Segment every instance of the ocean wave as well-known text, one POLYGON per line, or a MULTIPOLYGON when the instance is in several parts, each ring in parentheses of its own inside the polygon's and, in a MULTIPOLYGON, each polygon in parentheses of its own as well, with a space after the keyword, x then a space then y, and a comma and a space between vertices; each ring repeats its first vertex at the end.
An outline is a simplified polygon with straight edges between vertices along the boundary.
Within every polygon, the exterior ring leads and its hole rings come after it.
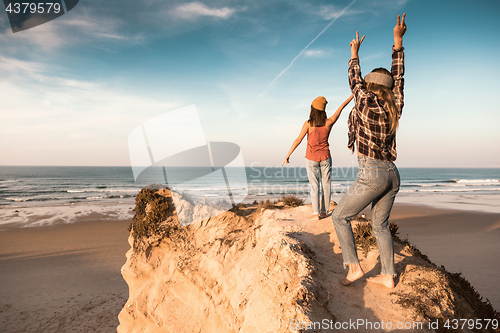
POLYGON ((6 199, 5 197, 5 200, 17 202, 24 202, 29 201, 32 199, 26 198, 11 198, 7 197, 6 199))
POLYGON ((450 187, 461 187, 472 186, 491 187, 500 186, 500 182, 495 181, 491 181, 483 180, 485 181, 477 180, 465 180, 461 181, 453 182, 442 183, 444 182, 438 183, 414 183, 416 182, 408 183, 404 183, 400 185, 403 187, 445 187, 443 188, 450 187))
POLYGON ((57 201, 67 201, 97 199, 111 199, 128 198, 132 198, 136 195, 125 194, 120 195, 96 196, 83 196, 61 197, 6 197, 2 199, 4 200, 14 202, 36 202, 57 201))
MULTIPOLYGON (((172 187, 172 190, 178 192, 209 192, 207 191, 214 192, 227 192, 227 187, 215 187, 211 188, 207 187, 199 188, 194 188, 182 187, 184 188, 178 187, 172 187)), ((248 188, 242 187, 231 187, 231 190, 245 190, 248 188)))
POLYGON ((425 193, 432 192, 436 193, 455 192, 499 192, 500 194, 500 188, 445 188, 443 189, 408 189, 402 190, 399 192, 410 193, 420 192, 425 193))
POLYGON ((288 189, 293 190, 300 189, 309 188, 309 184, 306 185, 298 187, 282 186, 279 185, 258 187, 250 187, 247 189, 251 190, 268 189, 266 190, 279 189, 288 189))
POLYGON ((61 192, 72 193, 90 193, 94 192, 98 193, 111 192, 115 193, 118 192, 132 192, 137 193, 141 190, 139 189, 128 189, 124 190, 120 189, 110 189, 106 190, 102 189, 82 189, 80 190, 69 190, 63 191, 61 192))
POLYGON ((455 181, 458 183, 468 183, 487 184, 498 184, 500 183, 500 179, 474 179, 470 180, 466 179, 462 179, 455 181))
MULTIPOLYGON (((291 187, 278 184, 271 185, 267 184, 268 185, 263 187, 257 186, 253 186, 249 185, 248 187, 230 187, 231 192, 246 191, 250 192, 261 191, 286 190, 299 190, 310 189, 308 184, 301 187, 291 187)), ((194 195, 204 195, 203 192, 214 192, 224 194, 229 190, 225 187, 217 187, 215 188, 173 188, 174 191, 179 192, 184 192, 191 193, 194 195)), ((331 187, 344 187, 341 185, 336 185, 331 187)))
POLYGON ((481 184, 485 183, 489 184, 494 183, 492 184, 499 183, 500 183, 500 179, 453 179, 449 180, 442 181, 440 182, 449 183, 476 183, 481 184))
POLYGON ((68 198, 57 197, 43 198, 35 198, 31 197, 23 198, 19 198, 5 197, 7 198, 3 198, 8 201, 19 202, 41 201, 42 201, 61 200, 66 199, 68 198))
POLYGON ((451 186, 449 185, 445 185, 437 183, 402 183, 401 186, 404 187, 442 187, 451 186))

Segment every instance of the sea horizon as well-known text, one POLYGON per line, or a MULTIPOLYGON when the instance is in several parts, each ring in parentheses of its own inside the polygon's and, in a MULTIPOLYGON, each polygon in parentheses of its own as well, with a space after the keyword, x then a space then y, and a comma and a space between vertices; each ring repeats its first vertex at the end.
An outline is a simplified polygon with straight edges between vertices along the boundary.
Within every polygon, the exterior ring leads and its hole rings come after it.
MULTIPOLYGON (((241 166, 237 168, 225 167, 227 171, 239 169, 240 172, 229 172, 232 176, 228 179, 217 177, 219 168, 204 167, 151 167, 135 180, 131 167, 114 167, 104 166, 94 167, 60 166, 56 167, 40 166, 0 166, 0 224, 15 222, 25 223, 34 220, 31 216, 52 216, 44 224, 51 224, 58 220, 68 223, 76 219, 71 212, 79 212, 80 216, 96 212, 114 212, 109 218, 130 219, 136 195, 141 189, 150 184, 163 184, 180 193, 186 194, 195 202, 216 202, 227 200, 229 192, 235 203, 248 204, 265 200, 277 201, 282 196, 293 195, 303 199, 309 204, 309 184, 305 167, 245 167, 244 173, 241 166), (12 211, 25 211, 24 215, 19 213, 13 214, 12 211)), ((399 168, 401 179, 401 187, 395 203, 423 205, 439 208, 470 210, 494 213, 500 213, 499 201, 500 197, 500 168, 403 168, 399 168)), ((332 171, 332 200, 338 202, 344 193, 356 178, 358 167, 339 167, 333 166, 332 171)))
MULTIPOLYGON (((26 165, 19 165, 14 164, 10 165, 0 165, 0 168, 5 167, 85 167, 108 168, 131 168, 131 165, 26 165)), ((417 169, 415 168, 422 169, 500 169, 500 166, 489 166, 473 167, 469 166, 459 167, 453 167, 431 166, 422 167, 410 166, 399 166, 395 163, 398 169, 417 169)), ((332 167, 345 168, 352 167, 356 165, 332 165, 332 167)), ((260 162, 258 167, 266 168, 275 167, 281 167, 278 165, 260 165, 260 162)), ((291 167, 292 168, 301 168, 306 166, 285 165, 283 168, 291 167)), ((184 167, 182 168, 191 167, 195 168, 199 166, 185 165, 178 165, 175 167, 184 167)), ((257 167, 250 165, 245 165, 246 168, 257 167)), ((223 167, 221 166, 214 166, 217 167, 223 167)))

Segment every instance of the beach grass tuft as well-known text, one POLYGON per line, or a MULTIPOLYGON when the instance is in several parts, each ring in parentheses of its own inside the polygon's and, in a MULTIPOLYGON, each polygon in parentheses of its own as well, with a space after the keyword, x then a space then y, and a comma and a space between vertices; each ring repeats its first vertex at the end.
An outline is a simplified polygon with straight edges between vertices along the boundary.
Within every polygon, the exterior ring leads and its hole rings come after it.
POLYGON ((143 188, 136 197, 136 205, 133 210, 135 214, 130 225, 128 230, 133 232, 135 237, 147 237, 157 232, 161 222, 167 217, 169 206, 165 197, 157 193, 157 190, 143 188))
POLYGON ((283 195, 280 200, 285 206, 294 207, 302 206, 303 205, 305 200, 292 195, 288 195, 288 196, 283 195))
MULTIPOLYGON (((376 239, 373 233, 371 225, 366 219, 364 219, 354 227, 353 231, 358 249, 362 250, 365 258, 372 247, 376 246, 376 239)), ((389 226, 391 234, 393 238, 397 235, 399 227, 396 223, 390 223, 389 226)))
POLYGON ((266 201, 263 200, 259 202, 259 206, 258 206, 260 210, 274 209, 273 208, 275 207, 274 203, 269 200, 271 199, 267 199, 266 201))

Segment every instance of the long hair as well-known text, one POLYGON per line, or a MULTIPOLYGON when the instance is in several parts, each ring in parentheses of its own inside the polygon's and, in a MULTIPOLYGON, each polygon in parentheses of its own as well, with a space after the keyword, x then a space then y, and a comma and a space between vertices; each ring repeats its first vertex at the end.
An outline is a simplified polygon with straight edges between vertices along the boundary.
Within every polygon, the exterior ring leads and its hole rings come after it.
POLYGON ((317 109, 312 106, 311 105, 311 110, 309 119, 308 121, 310 126, 315 127, 321 127, 325 125, 326 119, 326 112, 317 109))
MULTIPOLYGON (((396 103, 393 91, 389 88, 379 84, 366 82, 366 86, 367 90, 373 93, 380 99, 384 100, 386 104, 386 109, 388 112, 390 127, 390 133, 392 134, 396 132, 399 124, 399 118, 396 106, 396 103)), ((388 75, 392 75, 387 69, 383 68, 377 68, 371 71, 388 75)))

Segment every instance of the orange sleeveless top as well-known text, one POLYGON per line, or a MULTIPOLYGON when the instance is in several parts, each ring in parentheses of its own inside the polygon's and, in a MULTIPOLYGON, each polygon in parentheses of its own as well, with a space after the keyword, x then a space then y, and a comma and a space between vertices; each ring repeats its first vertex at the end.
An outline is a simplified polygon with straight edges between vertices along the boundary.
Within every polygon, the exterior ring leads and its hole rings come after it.
POLYGON ((307 148, 305 157, 310 160, 318 162, 324 161, 330 157, 328 138, 329 134, 325 126, 320 127, 314 127, 312 132, 308 133, 307 148))

